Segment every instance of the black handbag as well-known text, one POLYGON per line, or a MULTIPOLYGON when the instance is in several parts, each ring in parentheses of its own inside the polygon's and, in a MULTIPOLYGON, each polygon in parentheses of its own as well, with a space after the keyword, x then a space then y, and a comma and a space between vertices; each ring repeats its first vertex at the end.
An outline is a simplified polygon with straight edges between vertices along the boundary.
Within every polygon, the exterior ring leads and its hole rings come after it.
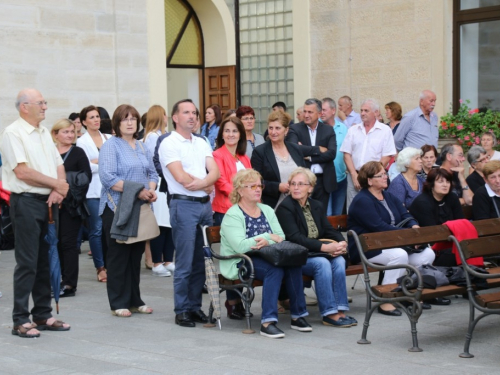
POLYGON ((259 257, 277 267, 297 267, 306 264, 308 256, 308 249, 298 244, 288 241, 284 241, 270 245, 265 246, 258 250, 252 250, 246 253, 247 255, 259 257))

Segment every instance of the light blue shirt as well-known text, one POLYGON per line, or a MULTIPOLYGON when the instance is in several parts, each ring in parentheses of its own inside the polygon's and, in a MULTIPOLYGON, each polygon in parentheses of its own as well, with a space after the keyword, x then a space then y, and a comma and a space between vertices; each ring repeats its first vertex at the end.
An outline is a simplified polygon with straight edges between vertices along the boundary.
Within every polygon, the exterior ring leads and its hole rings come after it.
POLYGON ((439 135, 438 124, 438 117, 435 112, 431 112, 429 116, 430 121, 426 119, 420 107, 418 107, 405 114, 394 137, 396 149, 399 151, 407 147, 421 148, 424 144, 432 145, 438 148, 438 139, 439 135))
POLYGON ((337 147, 336 156, 334 162, 336 173, 337 182, 343 181, 346 177, 346 165, 344 161, 344 153, 340 151, 341 146, 346 136, 348 128, 339 120, 335 119, 335 124, 333 129, 336 135, 337 147))
POLYGON ((346 115, 346 119, 344 121, 345 126, 348 128, 349 128, 354 125, 357 124, 361 123, 362 121, 359 113, 356 113, 353 109, 349 115, 346 115))

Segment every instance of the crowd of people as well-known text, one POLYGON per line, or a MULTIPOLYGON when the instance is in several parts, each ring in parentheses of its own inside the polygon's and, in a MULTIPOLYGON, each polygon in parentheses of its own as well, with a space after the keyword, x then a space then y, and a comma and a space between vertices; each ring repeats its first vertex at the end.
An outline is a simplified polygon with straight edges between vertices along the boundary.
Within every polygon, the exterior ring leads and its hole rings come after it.
MULTIPOLYGON (((168 117, 165 109, 156 104, 141 116, 135 107, 122 103, 110 117, 104 108, 91 105, 56 122, 50 131, 42 125, 48 105, 40 92, 32 88, 20 91, 15 103, 20 117, 3 131, 1 143, 3 187, 11 192, 11 213, 15 238, 13 334, 22 337, 40 337, 40 330, 69 331, 70 325, 52 317, 47 243, 43 239, 47 231, 48 209, 52 210, 59 222, 59 252, 62 273, 60 297, 73 297, 77 293, 80 245, 87 234, 98 282, 105 283, 112 315, 129 318, 133 313, 151 314, 154 310, 142 300, 139 284, 143 253, 150 260, 153 276, 167 277, 173 274, 175 323, 184 328, 209 321, 202 308, 205 273, 201 225, 221 226, 221 255, 241 254, 286 240, 306 247, 310 254, 304 266, 278 267, 251 253, 256 278, 263 280, 260 335, 275 339, 286 335, 277 325, 279 312, 290 309, 290 328, 303 333, 314 330, 305 319, 308 315, 302 275, 312 276, 323 325, 344 328, 357 325, 357 320, 349 314, 345 269, 347 260, 354 264, 360 261, 357 247, 331 226, 326 216, 348 213, 348 228, 359 234, 441 224, 464 217, 461 205, 472 205, 475 220, 500 216, 500 153, 495 151, 496 135, 486 131, 479 145, 470 148, 467 157, 471 167, 467 178, 463 167, 465 156, 460 144, 446 144, 438 155, 438 118, 434 110, 437 95, 426 89, 420 95, 418 107, 404 114, 398 102, 385 104, 386 124, 375 99, 366 99, 356 114, 351 98, 343 95, 337 102, 331 98, 307 99, 298 111, 296 124, 287 112, 285 103, 277 102, 268 117, 265 136, 255 132, 255 109, 245 105, 223 114, 218 104, 210 105, 205 112, 205 124, 200 123, 200 112, 190 98, 175 103, 171 111, 172 131, 167 131, 168 117), (139 208, 151 205, 161 234, 150 241, 126 242, 137 228, 139 208), (29 295, 33 296, 34 307, 29 311, 29 295), (28 234, 18 228, 32 227, 28 234)), ((372 262, 382 264, 448 264, 450 259, 426 246, 413 254, 397 248, 365 253, 372 262)), ((227 291, 227 318, 241 320, 246 316, 239 291, 227 291)), ((244 262, 235 258, 220 262, 220 271, 227 279, 236 279, 244 262)), ((382 284, 395 283, 404 270, 386 271, 382 284)), ((386 303, 377 310, 384 315, 400 316, 402 311, 386 303)), ((451 303, 445 297, 424 303, 447 304, 451 303)))

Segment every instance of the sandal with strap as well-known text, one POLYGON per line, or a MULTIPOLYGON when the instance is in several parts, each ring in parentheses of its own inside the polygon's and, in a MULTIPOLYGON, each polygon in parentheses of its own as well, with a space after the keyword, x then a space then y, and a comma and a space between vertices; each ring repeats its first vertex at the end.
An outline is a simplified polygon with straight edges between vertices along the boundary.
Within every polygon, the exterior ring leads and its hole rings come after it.
POLYGON ((130 310, 126 309, 118 309, 116 310, 111 310, 111 312, 113 316, 122 317, 129 317, 132 315, 130 310))
POLYGON ((64 326, 64 322, 60 320, 54 320, 49 326, 47 323, 48 320, 45 320, 41 321, 35 321, 38 327, 36 328, 41 331, 47 330, 50 331, 69 331, 71 327, 66 327, 64 326))
POLYGON ((27 327, 23 325, 15 326, 13 328, 11 332, 12 334, 23 338, 36 338, 40 337, 40 333, 29 333, 32 329, 37 329, 37 324, 33 323, 31 323, 30 327, 27 327))
POLYGON ((132 307, 129 309, 131 313, 152 314, 153 310, 150 306, 144 305, 142 306, 136 307, 132 307))
POLYGON ((97 278, 98 282, 107 282, 107 275, 106 270, 103 265, 102 267, 99 267, 96 269, 97 273, 97 278), (102 276, 101 273, 104 273, 102 276))

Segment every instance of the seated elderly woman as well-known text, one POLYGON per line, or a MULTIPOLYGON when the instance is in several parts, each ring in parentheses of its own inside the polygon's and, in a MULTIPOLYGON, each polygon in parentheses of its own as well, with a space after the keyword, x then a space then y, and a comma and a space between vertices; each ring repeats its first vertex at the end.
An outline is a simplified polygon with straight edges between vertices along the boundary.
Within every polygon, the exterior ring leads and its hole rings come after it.
POLYGON ((423 181, 417 175, 422 169, 422 150, 411 147, 407 147, 398 154, 396 163, 396 167, 400 174, 392 180, 387 190, 389 192, 400 200, 405 207, 409 207, 415 198, 422 193, 423 181))
MULTIPOLYGON (((419 228, 418 223, 412 217, 397 197, 384 190, 387 186, 387 175, 381 162, 372 161, 362 165, 357 178, 362 189, 352 201, 348 214, 348 229, 354 231, 358 234, 398 230, 403 229, 395 226, 406 219, 410 219, 403 227, 408 228, 419 228)), ((389 248, 391 249, 369 251, 365 253, 370 262, 384 265, 407 264, 418 266, 425 264, 432 264, 435 257, 434 253, 429 247, 418 253, 409 254, 401 248, 389 248)), ((405 274, 405 269, 386 270, 382 285, 396 283, 398 278, 405 274)), ((387 315, 400 316, 402 312, 390 304, 384 304, 378 307, 379 313, 387 315)), ((348 247, 351 261, 355 264, 360 262, 359 252, 354 241, 350 241, 348 247)))
POLYGON ((500 218, 500 161, 496 160, 492 160, 487 162, 483 168, 483 173, 486 184, 478 189, 474 194, 472 207, 474 220, 480 220, 494 218, 500 218))
POLYGON ((489 157, 485 149, 480 146, 476 145, 471 147, 467 154, 467 159, 470 165, 473 170, 466 179, 467 184, 473 192, 474 194, 480 187, 485 185, 485 182, 483 174, 483 168, 488 161, 489 161, 489 157))
MULTIPOLYGON (((251 250, 258 250, 262 247, 283 241, 285 237, 274 211, 271 207, 260 203, 263 189, 262 176, 252 168, 238 171, 233 179, 233 190, 230 194, 230 199, 233 205, 226 213, 221 225, 221 255, 226 256, 241 253, 246 253, 251 250)), ((276 267, 259 257, 251 256, 256 278, 263 281, 262 300, 262 310, 260 334, 270 338, 281 338, 286 335, 276 325, 278 318, 277 302, 281 284, 283 279, 290 297, 291 328, 303 332, 309 332, 313 330, 304 317, 308 315, 303 291, 302 274, 301 267, 276 267)), ((223 276, 233 280, 238 278, 238 268, 242 264, 236 259, 221 261, 220 270, 223 276)))
POLYGON ((346 253, 347 244, 342 235, 331 226, 323 212, 323 208, 321 202, 309 198, 317 181, 316 176, 308 169, 300 167, 292 172, 289 178, 290 193, 277 208, 276 214, 288 241, 297 243, 309 249, 311 255, 301 270, 304 275, 314 277, 320 312, 323 318, 323 324, 336 327, 349 327, 357 324, 357 320, 344 314, 349 308, 346 288, 345 261, 342 255, 346 253))

